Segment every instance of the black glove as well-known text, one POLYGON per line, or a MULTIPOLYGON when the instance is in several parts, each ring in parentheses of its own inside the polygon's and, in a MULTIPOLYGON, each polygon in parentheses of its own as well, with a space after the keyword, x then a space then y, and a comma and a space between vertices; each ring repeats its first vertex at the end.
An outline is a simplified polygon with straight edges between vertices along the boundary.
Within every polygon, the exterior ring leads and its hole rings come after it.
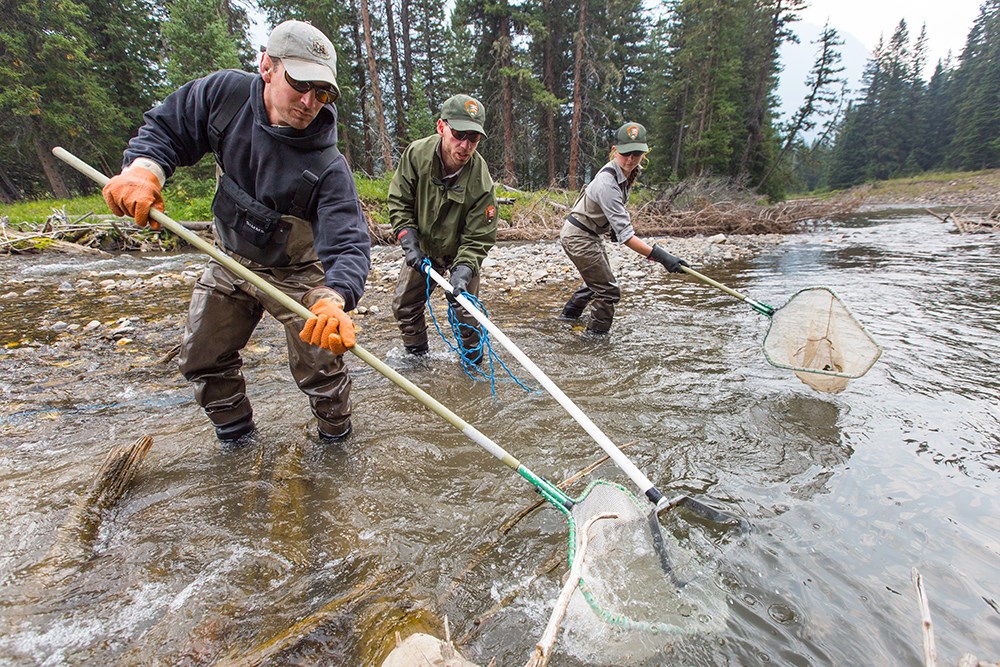
POLYGON ((454 297, 468 290, 469 281, 474 277, 474 270, 467 264, 457 264, 451 268, 450 275, 450 282, 453 289, 451 293, 447 295, 449 299, 454 302, 454 297))
POLYGON ((683 273, 682 266, 690 266, 686 261, 675 256, 669 253, 660 246, 654 243, 648 259, 657 262, 666 268, 669 272, 676 273, 683 273))
POLYGON ((420 249, 418 233, 416 229, 411 227, 405 227, 397 234, 397 239, 405 254, 405 261, 407 265, 423 274, 422 264, 427 255, 420 249))

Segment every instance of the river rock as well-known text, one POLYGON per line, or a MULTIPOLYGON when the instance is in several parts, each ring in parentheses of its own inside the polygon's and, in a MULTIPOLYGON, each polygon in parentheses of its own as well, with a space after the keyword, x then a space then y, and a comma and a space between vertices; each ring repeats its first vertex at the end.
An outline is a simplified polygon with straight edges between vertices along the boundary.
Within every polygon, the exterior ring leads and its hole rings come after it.
POLYGON ((436 667, 478 667, 475 663, 465 660, 451 644, 436 638, 430 635, 418 632, 411 635, 397 645, 382 663, 381 667, 413 667, 417 666, 436 667))

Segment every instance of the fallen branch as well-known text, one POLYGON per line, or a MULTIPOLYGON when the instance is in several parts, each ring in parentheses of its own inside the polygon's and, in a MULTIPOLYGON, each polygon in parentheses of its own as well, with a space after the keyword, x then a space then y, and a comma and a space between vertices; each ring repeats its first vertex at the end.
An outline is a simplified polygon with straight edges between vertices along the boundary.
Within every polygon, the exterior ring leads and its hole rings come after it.
POLYGON ((525 667, 544 667, 548 665, 557 636, 558 631, 573 595, 580 582, 582 569, 587 548, 590 528, 597 520, 617 518, 618 514, 608 513, 602 513, 592 517, 586 522, 581 531, 577 551, 571 569, 554 607, 547 625, 540 640, 536 645, 533 653, 525 667))
MULTIPOLYGON (((925 667, 936 667, 937 655, 929 606, 929 601, 923 586, 922 576, 916 568, 911 568, 911 574, 916 592, 920 609, 922 630, 924 662, 925 667)), ((1000 661, 989 663, 981 661, 974 655, 970 653, 963 653, 957 662, 958 667, 995 667, 1000 661)))
POLYGON ((923 586, 922 577, 915 567, 911 572, 916 591, 921 614, 924 659, 925 667, 935 667, 937 656, 933 634, 933 630, 928 601, 923 586))

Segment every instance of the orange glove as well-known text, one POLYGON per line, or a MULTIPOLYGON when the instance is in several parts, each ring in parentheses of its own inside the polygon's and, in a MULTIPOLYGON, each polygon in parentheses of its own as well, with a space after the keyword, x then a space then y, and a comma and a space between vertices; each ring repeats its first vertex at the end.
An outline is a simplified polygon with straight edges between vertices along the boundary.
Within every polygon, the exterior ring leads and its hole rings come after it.
POLYGON ((149 221, 151 207, 163 213, 164 205, 161 194, 162 185, 156 175, 147 169, 140 167, 131 167, 108 181, 102 192, 104 199, 111 211, 118 216, 133 216, 136 226, 145 227, 149 222, 152 229, 157 230, 161 227, 156 221, 149 221))
POLYGON ((352 320, 343 310, 342 305, 333 300, 324 298, 317 301, 309 310, 316 316, 307 320, 300 334, 300 338, 305 342, 327 349, 337 355, 345 354, 352 347, 356 344, 355 330, 352 320))

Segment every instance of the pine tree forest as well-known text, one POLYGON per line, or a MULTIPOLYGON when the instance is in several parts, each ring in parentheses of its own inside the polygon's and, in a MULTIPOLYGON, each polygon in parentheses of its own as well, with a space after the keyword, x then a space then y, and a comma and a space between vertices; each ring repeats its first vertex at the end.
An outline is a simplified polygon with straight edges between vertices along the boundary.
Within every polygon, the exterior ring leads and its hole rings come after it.
POLYGON ((859 89, 849 89, 841 74, 840 35, 828 26, 813 45, 815 56, 798 112, 784 122, 778 115, 779 49, 796 37, 796 21, 809 0, 667 0, 651 5, 635 0, 302 0, 290 3, 273 0, 0 0, 0 200, 8 202, 42 196, 68 197, 90 187, 55 161, 49 149, 60 144, 107 173, 118 172, 122 150, 141 122, 143 112, 184 82, 220 68, 257 69, 260 44, 250 42, 253 19, 270 26, 291 18, 309 21, 329 35, 338 52, 340 147, 357 173, 377 178, 391 171, 408 142, 431 133, 442 101, 460 91, 478 97, 487 108, 489 138, 479 146, 497 182, 520 189, 579 188, 607 158, 615 129, 626 120, 645 124, 652 147, 645 182, 666 183, 701 176, 722 177, 778 200, 791 192, 833 188, 931 170, 1000 168, 1000 0, 985 0, 956 60, 937 63, 929 80, 921 78, 926 65, 924 31, 901 21, 870 57, 859 89))

